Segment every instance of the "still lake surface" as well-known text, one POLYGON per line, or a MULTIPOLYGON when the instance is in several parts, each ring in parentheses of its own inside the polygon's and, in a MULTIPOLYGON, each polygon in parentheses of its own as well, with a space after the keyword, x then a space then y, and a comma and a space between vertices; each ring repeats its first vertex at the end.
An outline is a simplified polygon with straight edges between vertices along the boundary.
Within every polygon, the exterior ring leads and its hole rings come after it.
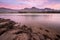
POLYGON ((22 13, 24 14, 20 13, 22 14, 14 13, 12 14, 8 13, 10 14, 6 13, 8 14, 2 14, 1 12, 0 17, 1 18, 10 19, 16 22, 24 24, 35 24, 40 25, 44 25, 44 27, 48 27, 53 29, 59 32, 60 32, 60 14, 34 14, 30 13, 26 14, 22 13))

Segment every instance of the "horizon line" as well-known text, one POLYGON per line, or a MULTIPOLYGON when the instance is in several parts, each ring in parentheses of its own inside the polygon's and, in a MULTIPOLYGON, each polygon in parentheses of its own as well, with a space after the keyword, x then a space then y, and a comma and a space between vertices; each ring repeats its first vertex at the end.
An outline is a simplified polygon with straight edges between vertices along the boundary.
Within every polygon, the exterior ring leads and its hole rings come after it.
MULTIPOLYGON (((26 8, 20 8, 14 10, 19 10, 27 8, 29 8, 29 7, 24 7, 26 8)), ((50 7, 40 8, 36 7, 34 8, 41 9, 49 8, 50 7)), ((0 7, 1 8, 13 9, 14 9, 14 8, 2 7, 0 7)), ((51 8, 49 9, 59 10, 60 10, 60 9, 57 9, 51 8)), ((31 6, 30 9, 31 8, 32 8, 31 6)))

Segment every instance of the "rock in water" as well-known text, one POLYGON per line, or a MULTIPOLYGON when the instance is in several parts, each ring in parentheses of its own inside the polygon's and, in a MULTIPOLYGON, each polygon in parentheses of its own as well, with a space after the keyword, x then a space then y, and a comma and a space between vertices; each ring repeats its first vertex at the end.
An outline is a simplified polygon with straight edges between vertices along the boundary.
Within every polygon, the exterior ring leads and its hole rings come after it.
POLYGON ((6 19, 0 18, 0 40, 60 40, 60 34, 57 32, 47 28, 43 28, 41 25, 40 27, 34 26, 30 26, 30 27, 25 25, 19 26, 21 25, 9 19, 6 19))

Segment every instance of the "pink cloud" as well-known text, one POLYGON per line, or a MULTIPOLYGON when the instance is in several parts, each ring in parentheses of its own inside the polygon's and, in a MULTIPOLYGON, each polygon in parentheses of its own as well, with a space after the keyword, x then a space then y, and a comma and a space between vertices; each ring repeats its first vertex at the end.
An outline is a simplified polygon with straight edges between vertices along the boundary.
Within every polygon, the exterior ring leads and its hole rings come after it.
POLYGON ((50 4, 43 7, 55 9, 60 9, 60 4, 50 4))
POLYGON ((4 4, 0 4, 0 7, 2 7, 14 9, 22 9, 26 7, 32 7, 29 5, 12 5, 4 4))
POLYGON ((28 8, 35 6, 35 7, 42 8, 49 8, 60 9, 60 4, 56 4, 54 3, 48 4, 48 0, 17 0, 17 2, 24 2, 26 4, 21 5, 23 4, 15 5, 9 5, 4 3, 0 3, 0 7, 2 7, 14 9, 22 9, 27 7, 28 8))
POLYGON ((16 0, 19 2, 23 2, 28 5, 33 6, 42 5, 46 2, 48 2, 48 0, 16 0))

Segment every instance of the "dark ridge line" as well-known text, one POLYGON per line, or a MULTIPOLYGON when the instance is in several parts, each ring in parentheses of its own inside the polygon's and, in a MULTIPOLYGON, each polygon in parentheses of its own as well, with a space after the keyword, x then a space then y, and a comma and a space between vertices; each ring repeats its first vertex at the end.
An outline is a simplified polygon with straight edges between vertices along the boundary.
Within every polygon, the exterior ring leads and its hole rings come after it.
POLYGON ((2 35, 6 32, 8 31, 6 30, 5 30, 1 32, 0 35, 1 36, 2 35))

